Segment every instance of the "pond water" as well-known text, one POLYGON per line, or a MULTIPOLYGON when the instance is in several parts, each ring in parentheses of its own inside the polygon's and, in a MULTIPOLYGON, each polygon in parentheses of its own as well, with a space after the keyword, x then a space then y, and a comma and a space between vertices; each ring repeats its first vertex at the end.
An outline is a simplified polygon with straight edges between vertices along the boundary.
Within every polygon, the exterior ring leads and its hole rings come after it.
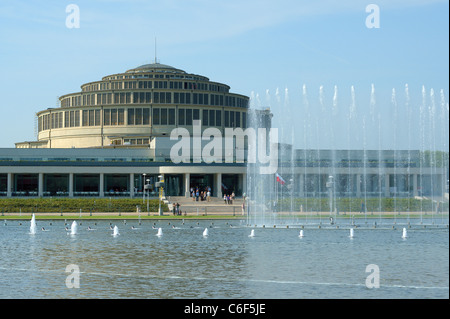
POLYGON ((307 224, 273 227, 247 227, 245 221, 231 220, 144 220, 140 223, 136 220, 77 220, 76 235, 70 235, 72 220, 37 220, 36 234, 30 234, 30 221, 6 221, 0 225, 0 298, 226 298, 321 298, 449 298, 449 241, 448 218, 438 225, 418 220, 378 220, 375 229, 371 222, 357 226, 343 223, 338 227, 310 219, 307 224), (67 279, 77 273, 65 272, 69 264, 79 270, 79 288, 68 288, 67 279), (349 228, 354 228, 354 238, 349 238, 349 228), (407 238, 402 238, 402 229, 407 229, 407 238), (113 237, 114 225, 119 234, 113 237), (379 287, 367 284, 368 279, 371 284, 379 283, 379 287), (163 236, 156 236, 160 227, 163 236), (206 227, 209 236, 202 236, 206 227), (302 229, 304 237, 298 236, 302 229), (249 237, 252 229, 255 236, 249 237))

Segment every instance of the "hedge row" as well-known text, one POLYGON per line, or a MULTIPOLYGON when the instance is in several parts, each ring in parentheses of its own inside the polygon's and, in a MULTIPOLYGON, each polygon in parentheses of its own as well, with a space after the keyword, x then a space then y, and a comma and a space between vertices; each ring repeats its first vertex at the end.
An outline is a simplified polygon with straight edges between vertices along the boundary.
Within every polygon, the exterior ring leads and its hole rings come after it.
MULTIPOLYGON (((141 199, 120 198, 122 199, 108 198, 29 198, 25 199, 21 198, 5 198, 0 200, 0 211, 5 212, 79 212, 81 208, 81 212, 136 212, 137 206, 141 206, 141 211, 147 211, 147 202, 143 203, 141 199)), ((157 212, 159 207, 159 199, 149 199, 149 212, 157 212)), ((168 207, 166 204, 162 203, 163 211, 168 212, 168 207)))

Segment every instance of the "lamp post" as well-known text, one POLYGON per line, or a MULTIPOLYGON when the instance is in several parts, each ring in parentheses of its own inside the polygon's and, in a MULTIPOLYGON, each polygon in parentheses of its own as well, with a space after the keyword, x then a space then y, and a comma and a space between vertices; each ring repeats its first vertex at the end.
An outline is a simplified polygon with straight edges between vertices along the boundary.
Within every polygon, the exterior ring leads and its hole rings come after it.
POLYGON ((150 193, 149 195, 150 189, 150 179, 147 179, 146 181, 145 190, 147 190, 147 212, 149 216, 149 197, 150 193))
POLYGON ((145 181, 146 173, 143 173, 143 204, 145 204, 145 181))
POLYGON ((161 217, 163 214, 161 203, 162 197, 164 185, 164 176, 162 175, 158 175, 159 181, 155 183, 155 187, 159 189, 159 208, 158 212, 161 217))
POLYGON ((333 180, 333 176, 330 175, 326 184, 327 189, 328 187, 329 193, 329 202, 330 212, 330 216, 332 215, 333 207, 333 188, 334 184, 333 180))

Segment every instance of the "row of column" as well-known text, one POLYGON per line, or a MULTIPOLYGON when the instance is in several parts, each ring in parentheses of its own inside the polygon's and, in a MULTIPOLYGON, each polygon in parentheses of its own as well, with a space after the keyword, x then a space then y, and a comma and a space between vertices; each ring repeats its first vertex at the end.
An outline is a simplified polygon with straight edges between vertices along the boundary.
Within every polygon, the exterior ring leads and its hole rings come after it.
MULTIPOLYGON (((215 192, 214 196, 220 198, 223 196, 222 191, 222 173, 215 173, 214 176, 215 192)), ((38 173, 38 187, 37 196, 42 197, 44 194, 44 173, 38 173)), ((134 181, 135 177, 135 173, 129 173, 129 186, 128 190, 132 199, 135 195, 135 183, 134 181)), ((7 173, 7 197, 11 197, 13 190, 13 173, 7 173)), ((74 173, 69 173, 68 190, 68 197, 74 197, 74 173)), ((99 197, 105 197, 104 185, 105 187, 104 180, 105 173, 99 173, 99 197)), ((185 196, 188 197, 190 196, 190 173, 184 173, 184 178, 185 196)), ((241 181, 244 190, 246 187, 246 181, 245 174, 239 174, 241 181)), ((164 174, 160 174, 164 178, 164 174)))

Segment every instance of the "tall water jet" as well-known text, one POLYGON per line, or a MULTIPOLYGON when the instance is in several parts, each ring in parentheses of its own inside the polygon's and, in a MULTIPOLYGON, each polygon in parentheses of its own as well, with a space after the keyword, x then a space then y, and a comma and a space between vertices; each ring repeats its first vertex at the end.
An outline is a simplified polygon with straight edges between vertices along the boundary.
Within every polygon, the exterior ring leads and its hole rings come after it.
POLYGON ((338 88, 336 84, 334 87, 333 103, 333 107, 332 112, 333 110, 333 115, 336 115, 337 111, 338 101, 338 88))
POLYGON ((266 99, 266 103, 267 103, 266 105, 270 106, 271 104, 271 100, 269 88, 268 90, 267 88, 265 93, 266 99))
MULTIPOLYGON (((398 147, 397 142, 398 136, 398 108, 395 88, 393 88, 392 91, 391 101, 393 108, 393 120, 392 125, 393 131, 394 155, 394 160, 398 157, 397 152, 398 147)), ((390 185, 391 189, 392 189, 394 197, 394 221, 396 220, 397 210, 398 185, 397 176, 397 165, 394 165, 393 170, 393 174, 394 176, 393 181, 393 185, 390 185)))
POLYGON ((304 231, 302 230, 300 230, 299 235, 300 238, 303 238, 304 236, 304 231))
POLYGON ((32 214, 32 217, 30 223, 30 234, 36 234, 36 227, 35 214, 32 214))
POLYGON ((157 232, 156 236, 161 237, 163 234, 162 228, 158 228, 158 232, 157 232))
POLYGON ((252 229, 250 235, 247 237, 255 237, 255 231, 256 230, 252 229))
POLYGON ((354 229, 352 228, 350 228, 350 231, 349 238, 354 238, 354 229))
POLYGON ((203 232, 203 237, 207 237, 209 235, 208 228, 205 228, 203 232))
POLYGON ((372 117, 374 117, 375 111, 376 99, 375 92, 375 88, 374 84, 371 84, 370 104, 370 113, 372 117))
MULTIPOLYGON (((347 127, 348 131, 348 144, 347 149, 348 147, 347 158, 348 163, 347 178, 347 185, 345 190, 346 194, 350 194, 353 188, 352 183, 350 177, 352 172, 352 168, 350 164, 352 159, 351 154, 352 152, 350 151, 354 142, 351 139, 351 137, 355 138, 358 134, 350 130, 355 127, 357 122, 356 96, 354 87, 352 84, 351 89, 351 101, 348 118, 348 123, 347 127)), ((352 211, 351 205, 349 208, 350 215, 352 211)))
MULTIPOLYGON (((408 133, 408 158, 407 173, 409 177, 411 173, 411 112, 409 103, 410 101, 409 89, 408 84, 405 84, 405 106, 407 115, 408 125, 408 129, 407 127, 408 133)), ((411 202, 411 196, 408 196, 408 223, 409 221, 411 202)), ((410 186, 408 186, 408 190, 410 193, 410 186)))
MULTIPOLYGON (((420 135, 421 145, 420 154, 419 167, 420 173, 419 171, 420 179, 420 187, 422 190, 420 195, 423 199, 424 192, 423 194, 424 175, 423 171, 424 167, 423 166, 425 162, 425 133, 426 129, 425 124, 425 118, 426 96, 426 91, 425 86, 422 86, 422 102, 420 106, 420 125, 419 123, 420 131, 420 135)), ((421 211, 421 217, 423 213, 423 200, 420 201, 421 211)))
POLYGON ((77 230, 78 226, 76 221, 73 221, 71 225, 71 230, 70 234, 72 235, 76 235, 77 234, 77 230))
MULTIPOLYGON (((445 100, 444 90, 442 88, 440 91, 440 98, 441 112, 440 116, 441 120, 441 132, 440 141, 443 141, 441 146, 444 151, 449 149, 448 141, 449 133, 449 129, 448 125, 449 121, 449 113, 448 104, 445 100)), ((448 157, 442 151, 440 160, 442 164, 441 165, 441 176, 445 176, 449 165, 448 161, 448 157)), ((445 194, 448 193, 445 179, 442 179, 441 188, 442 198, 442 202, 446 201, 445 200, 445 194)))
MULTIPOLYGON (((435 125, 435 114, 436 110, 435 101, 434 89, 432 87, 430 90, 429 120, 430 122, 429 147, 430 145, 430 166, 432 173, 432 175, 436 176, 436 137, 435 130, 436 132, 435 125)), ((432 221, 433 219, 433 215, 436 210, 435 207, 436 198, 433 198, 435 189, 435 179, 432 177, 430 177, 431 201, 431 205, 432 221)))
POLYGON ((406 228, 403 228, 402 233, 402 238, 405 239, 407 238, 407 232, 406 228))

